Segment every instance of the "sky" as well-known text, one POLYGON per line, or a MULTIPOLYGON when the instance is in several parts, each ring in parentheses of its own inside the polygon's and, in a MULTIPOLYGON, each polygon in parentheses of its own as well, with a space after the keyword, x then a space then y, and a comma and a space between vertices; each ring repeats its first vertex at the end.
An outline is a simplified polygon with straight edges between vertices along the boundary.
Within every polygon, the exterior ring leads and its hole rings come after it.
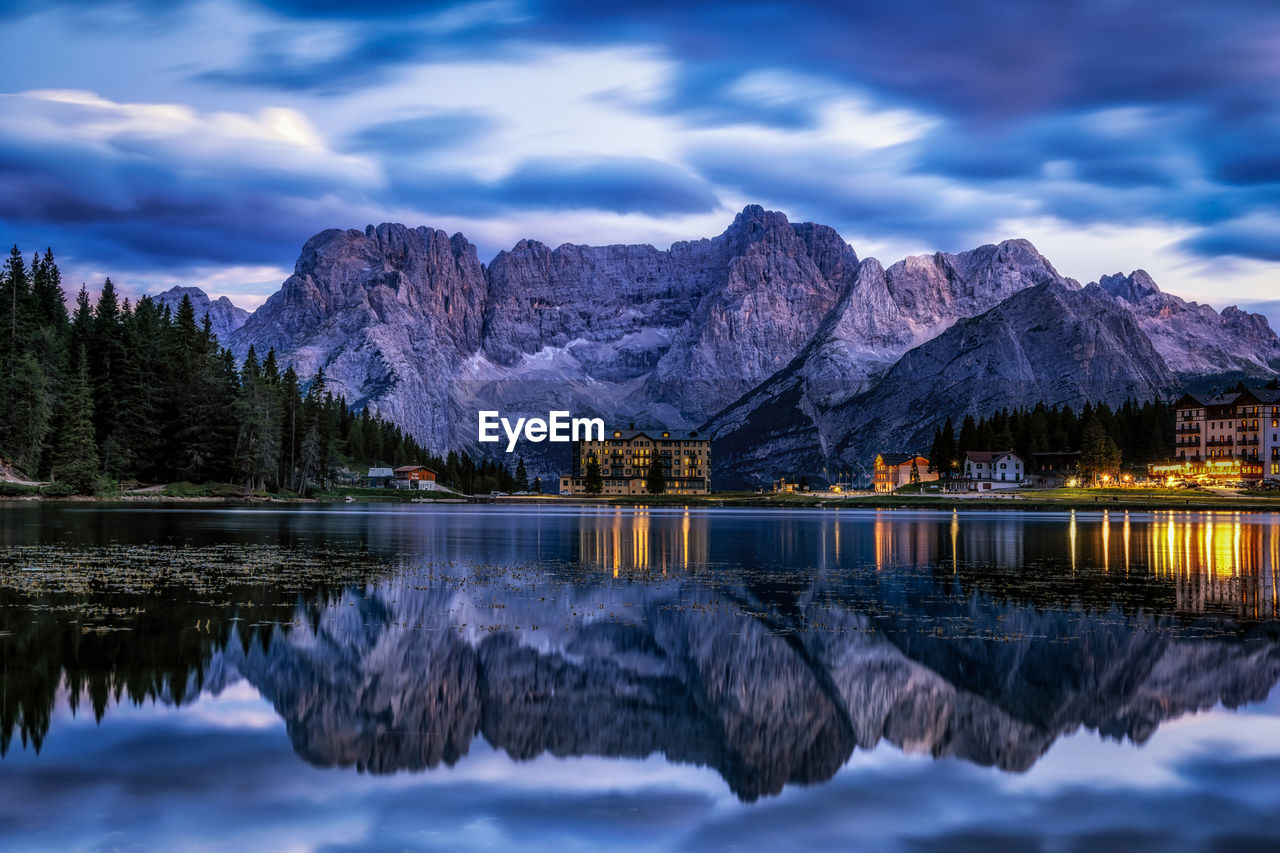
POLYGON ((559 243, 670 242, 719 234, 749 202, 835 227, 860 254, 890 263, 910 254, 967 249, 1013 237, 1028 237, 1063 273, 1083 282, 1144 267, 1163 288, 1191 299, 1261 309, 1280 327, 1280 9, 1273 0, 1083 0, 1076 2, 889 0, 882 2, 610 2, 491 0, 437 3, 396 0, 7 0, 0 13, 0 238, 30 253, 52 245, 68 285, 96 288, 107 274, 129 295, 192 284, 253 309, 280 286, 307 238, 320 230, 393 221, 464 232, 486 260, 524 237, 559 243))

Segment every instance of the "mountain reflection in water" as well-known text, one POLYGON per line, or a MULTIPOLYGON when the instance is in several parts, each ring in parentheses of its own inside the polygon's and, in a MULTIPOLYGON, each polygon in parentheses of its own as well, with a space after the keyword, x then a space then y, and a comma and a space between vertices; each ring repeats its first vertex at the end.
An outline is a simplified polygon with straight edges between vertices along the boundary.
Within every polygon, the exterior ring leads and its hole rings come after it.
POLYGON ((126 513, 7 524, 0 554, 0 649, 4 653, 3 736, 40 743, 57 702, 87 702, 101 718, 122 697, 179 704, 244 679, 275 706, 299 757, 320 766, 354 766, 380 775, 464 762, 478 735, 516 760, 539 756, 648 757, 714 768, 742 800, 777 794, 787 785, 826 782, 858 751, 887 741, 900 749, 1016 771, 1029 769, 1059 737, 1082 728, 1143 744, 1163 722, 1222 703, 1230 708, 1264 699, 1280 675, 1276 575, 1280 562, 1280 519, 1268 516, 1146 513, 1033 514, 1005 513, 619 511, 513 513, 435 509, 418 512, 210 513, 173 517, 157 512, 145 529, 126 513), (120 565, 173 563, 177 557, 222 573, 215 590, 182 575, 145 590, 120 565), (253 567, 231 570, 219 562, 236 543, 251 551, 259 568, 278 555, 322 555, 281 583, 253 567), (54 567, 93 577, 71 593, 58 588, 54 567), (336 554, 349 554, 341 578, 325 570, 336 554))

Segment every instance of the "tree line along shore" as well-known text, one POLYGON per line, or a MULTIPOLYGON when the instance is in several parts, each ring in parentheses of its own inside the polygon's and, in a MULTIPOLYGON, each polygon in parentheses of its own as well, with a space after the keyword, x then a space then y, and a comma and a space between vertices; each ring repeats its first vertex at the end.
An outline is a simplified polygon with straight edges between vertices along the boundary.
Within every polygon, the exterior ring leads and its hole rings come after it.
POLYGON ((331 489, 349 472, 377 465, 425 464, 440 472, 444 486, 516 490, 524 471, 456 452, 442 458, 428 452, 395 424, 364 409, 357 411, 329 389, 322 371, 304 379, 272 351, 260 355, 251 349, 241 365, 212 332, 208 317, 198 318, 185 295, 176 312, 145 295, 135 302, 120 297, 111 279, 105 279, 95 303, 82 285, 73 311, 68 312, 60 272, 51 249, 29 260, 14 246, 0 273, 0 464, 12 479, 44 482, 39 488, 0 482, 0 495, 119 495, 122 485, 145 483, 198 484, 169 490, 195 497, 211 490, 206 484, 236 484, 241 490, 294 497, 331 489))

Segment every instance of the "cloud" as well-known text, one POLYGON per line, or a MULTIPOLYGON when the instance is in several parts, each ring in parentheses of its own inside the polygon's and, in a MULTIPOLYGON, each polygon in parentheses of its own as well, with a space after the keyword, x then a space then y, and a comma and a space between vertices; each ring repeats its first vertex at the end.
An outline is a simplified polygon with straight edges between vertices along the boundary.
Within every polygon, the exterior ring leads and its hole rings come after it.
POLYGON ((544 159, 527 162, 493 188, 494 196, 504 203, 528 209, 597 209, 621 213, 676 214, 705 212, 719 208, 720 202, 707 182, 679 168, 656 160, 640 159, 602 159, 566 162, 544 159))
MULTIPOLYGON (((696 4, 625 1, 605 4, 571 0, 518 3, 417 3, 352 4, 334 0, 260 0, 260 7, 297 22, 340 19, 401 29, 406 20, 455 36, 461 31, 484 33, 470 48, 481 51, 505 42, 530 41, 568 46, 632 43, 660 44, 685 60, 691 74, 689 92, 723 85, 717 71, 772 67, 863 85, 939 112, 965 117, 1024 115, 1051 107, 1070 109, 1215 98, 1257 103, 1265 100, 1254 87, 1260 78, 1274 74, 1273 53, 1277 26, 1271 5, 1255 0, 1226 0, 1211 7, 1192 0, 1135 0, 1118 8, 1107 0, 1092 0, 1071 4, 1011 4, 998 0, 961 4, 924 0, 849 5, 807 0, 756 3, 748 7, 722 0, 696 4)), ((405 57, 392 53, 372 61, 395 65, 405 57)))
POLYGON ((159 268, 177 276, 201 267, 205 277, 212 277, 209 267, 280 267, 292 259, 306 237, 367 207, 366 189, 382 180, 380 167, 367 159, 331 151, 307 119, 294 110, 268 109, 253 114, 202 112, 178 105, 117 103, 88 93, 59 91, 0 96, 0 221, 7 238, 28 250, 52 245, 64 264, 69 288, 85 279, 91 286, 109 273, 136 295, 149 280, 130 287, 129 279, 159 268))
POLYGON ((678 215, 719 210, 720 202, 708 182, 682 169, 656 160, 640 158, 598 158, 566 160, 539 158, 520 163, 514 170, 495 180, 487 181, 468 175, 431 169, 394 174, 392 181, 395 198, 402 204, 423 208, 450 210, 464 216, 494 216, 516 211, 539 211, 594 210, 621 214, 678 215))
POLYGON ((451 110, 380 122, 360 128, 352 137, 347 147, 350 151, 371 152, 390 157, 414 156, 461 146, 497 131, 501 124, 499 119, 477 111, 451 110))
POLYGON ((894 151, 878 152, 849 151, 837 145, 817 145, 804 148, 763 143, 730 147, 719 144, 697 147, 688 156, 694 167, 715 185, 727 187, 748 198, 763 199, 788 211, 795 218, 819 221, 847 234, 859 234, 874 237, 896 237, 907 234, 936 249, 957 250, 988 241, 992 224, 1017 204, 1016 200, 1000 198, 998 194, 966 193, 937 177, 902 174, 894 151))
POLYGON ((1181 248, 1198 254, 1213 256, 1232 256, 1280 262, 1280 217, 1273 214, 1260 214, 1240 218, 1207 228, 1181 242, 1181 248))
POLYGON ((1150 253, 1174 244, 1179 257, 1278 261, 1269 213, 1280 205, 1280 116, 1270 96, 1279 81, 1280 20, 1266 1, 1225 0, 1211 7, 1191 0, 1091 0, 1067 5, 919 0, 850 5, 821 2, 590 3, 558 0, 354 4, 337 0, 54 0, 5 6, 19 34, 6 55, 6 78, 19 88, 72 84, 111 95, 10 95, 0 118, 0 222, 14 239, 74 251, 96 270, 117 262, 141 272, 210 265, 282 267, 315 230, 389 220, 454 227, 466 220, 468 233, 603 241, 714 234, 725 224, 707 216, 752 201, 836 226, 850 239, 896 248, 957 250, 1002 238, 1003 223, 1034 218, 1078 235, 1104 229, 1167 228, 1171 239, 1135 245, 1129 267, 1154 266, 1150 253))

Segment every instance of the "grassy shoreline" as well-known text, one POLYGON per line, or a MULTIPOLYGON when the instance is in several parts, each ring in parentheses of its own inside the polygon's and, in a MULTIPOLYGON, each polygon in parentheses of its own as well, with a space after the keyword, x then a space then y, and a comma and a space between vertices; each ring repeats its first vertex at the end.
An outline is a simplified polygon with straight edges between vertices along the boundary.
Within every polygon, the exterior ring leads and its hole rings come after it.
MULTIPOLYGON (((1280 492, 1229 494, 1169 489, 1114 488, 1035 490, 997 496, 962 496, 931 494, 857 494, 803 493, 763 494, 752 492, 728 492, 702 496, 672 495, 612 497, 503 496, 498 505, 650 507, 799 508, 845 508, 1044 511, 1065 510, 1212 511, 1280 512, 1280 492)), ((238 504, 275 503, 294 504, 355 503, 462 503, 473 499, 447 492, 349 488, 321 490, 304 497, 291 493, 245 492, 244 487, 231 484, 202 484, 176 483, 160 488, 86 496, 46 495, 38 487, 0 482, 0 500, 60 502, 238 504)), ((485 495, 473 498, 487 504, 485 495)))

